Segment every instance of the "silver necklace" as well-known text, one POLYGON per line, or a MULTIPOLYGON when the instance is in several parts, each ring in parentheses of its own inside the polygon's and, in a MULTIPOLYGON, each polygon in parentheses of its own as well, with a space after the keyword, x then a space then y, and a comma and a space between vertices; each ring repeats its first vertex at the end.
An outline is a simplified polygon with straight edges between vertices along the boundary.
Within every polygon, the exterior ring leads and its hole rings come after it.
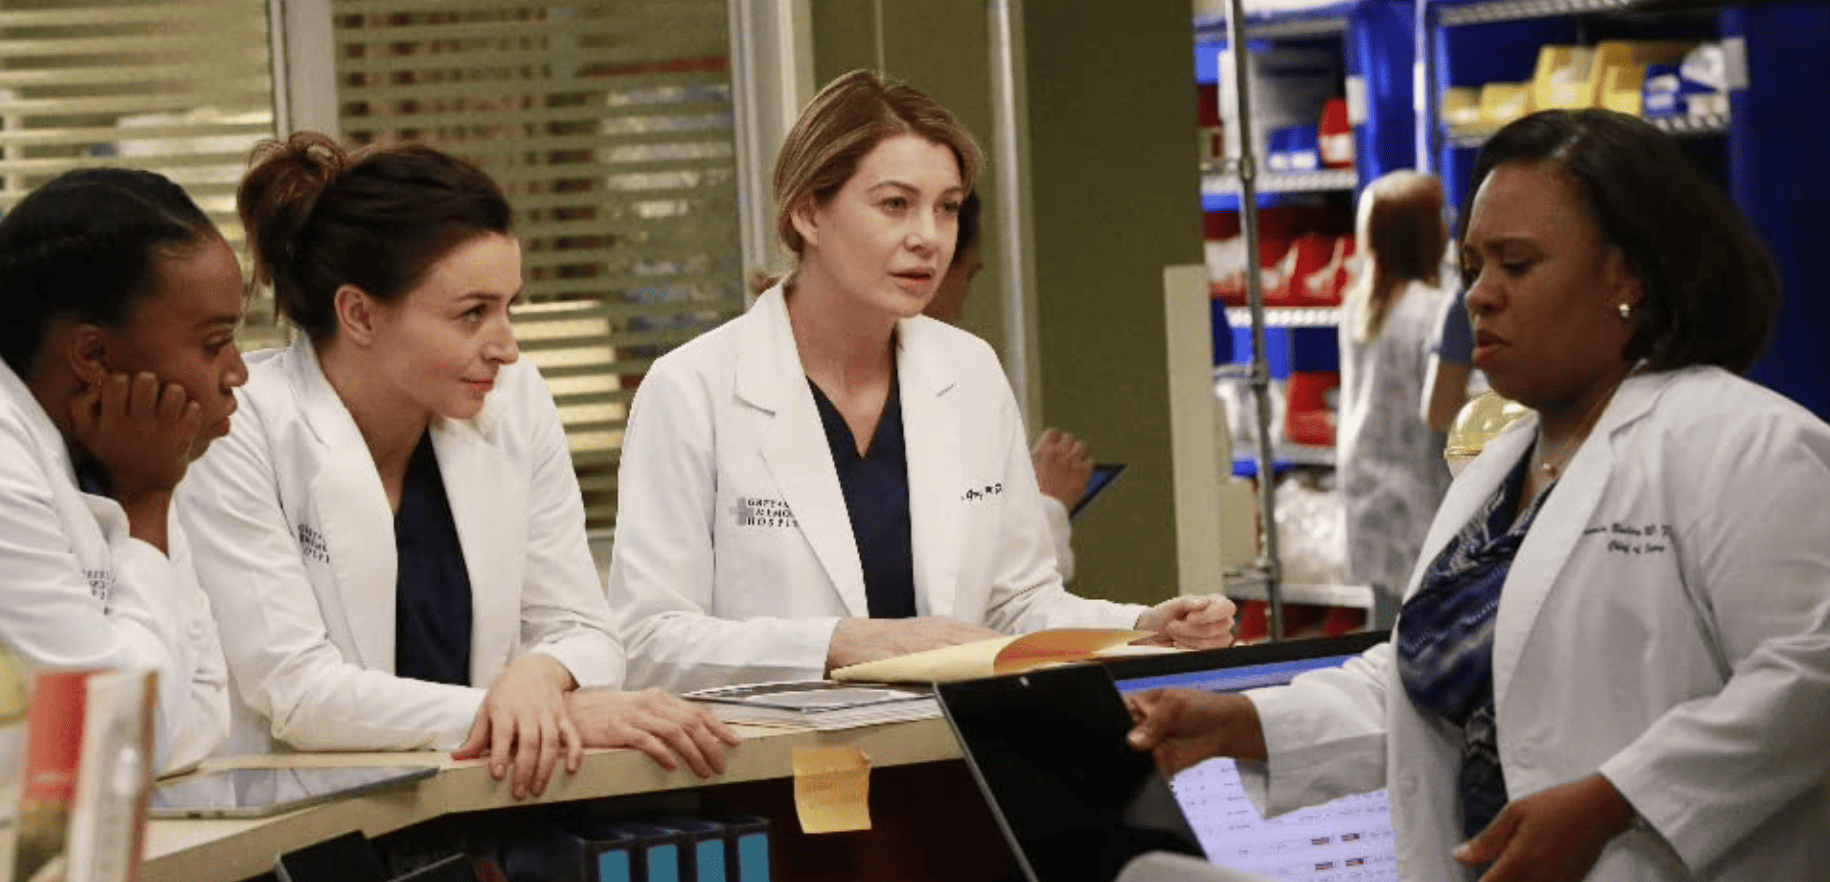
POLYGON ((1553 459, 1546 456, 1544 452, 1542 427, 1540 425, 1539 468, 1550 480, 1554 481, 1560 478, 1561 469, 1586 438, 1598 417, 1624 380, 1635 372, 1631 370, 1613 384, 1606 394, 1598 399, 1585 415, 1571 439, 1562 445, 1563 449, 1557 457, 1553 459))

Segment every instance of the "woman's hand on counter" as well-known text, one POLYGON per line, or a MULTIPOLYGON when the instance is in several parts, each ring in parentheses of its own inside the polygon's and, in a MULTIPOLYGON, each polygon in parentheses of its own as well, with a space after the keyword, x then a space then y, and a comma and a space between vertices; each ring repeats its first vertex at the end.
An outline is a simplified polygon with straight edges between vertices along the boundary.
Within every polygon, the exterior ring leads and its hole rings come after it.
POLYGON ((1136 625, 1138 629, 1156 632, 1154 637, 1142 642, 1174 646, 1185 649, 1206 649, 1230 646, 1234 641, 1233 631, 1236 608, 1232 600, 1220 595, 1199 595, 1195 596, 1178 596, 1157 605, 1140 616, 1136 625))
POLYGON ((631 692, 601 689, 571 691, 566 697, 569 714, 583 736, 585 746, 596 748, 632 748, 648 754, 662 768, 671 771, 678 767, 677 759, 684 759, 693 772, 703 778, 724 772, 724 748, 739 744, 743 739, 704 707, 658 690, 631 692))
POLYGON ((1124 696, 1134 724, 1127 741, 1133 749, 1151 753, 1158 766, 1167 777, 1217 755, 1263 762, 1268 753, 1255 705, 1242 695, 1179 689, 1156 689, 1124 696))
POLYGON ((841 618, 833 632, 826 662, 827 672, 854 664, 894 657, 927 650, 1000 637, 999 633, 990 629, 940 616, 923 616, 897 619, 841 618))
POLYGON ((543 794, 563 750, 567 772, 576 772, 582 762, 585 743, 570 717, 566 695, 576 684, 569 671, 552 656, 532 651, 515 660, 489 687, 466 741, 451 754, 454 759, 472 759, 488 753, 490 775, 501 781, 513 767, 512 794, 516 800, 543 794))

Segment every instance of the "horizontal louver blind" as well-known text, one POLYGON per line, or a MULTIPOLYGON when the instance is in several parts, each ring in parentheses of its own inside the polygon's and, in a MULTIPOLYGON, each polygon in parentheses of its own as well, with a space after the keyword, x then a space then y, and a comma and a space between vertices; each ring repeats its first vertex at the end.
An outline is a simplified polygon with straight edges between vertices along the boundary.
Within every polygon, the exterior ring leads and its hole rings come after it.
MULTIPOLYGON (((0 211, 8 210, 33 189, 67 169, 118 164, 161 172, 183 186, 211 217, 240 255, 244 236, 234 211, 233 194, 254 143, 274 135, 273 95, 266 0, 6 0, 0 11, 0 211)), ((274 335, 268 308, 256 302, 248 332, 259 343, 274 335)))
POLYGON ((636 0, 542 4, 499 0, 337 0, 333 4, 341 131, 353 143, 411 141, 431 144, 476 162, 502 184, 512 202, 524 248, 525 295, 515 318, 522 351, 546 376, 565 421, 592 529, 614 523, 616 470, 629 399, 642 375, 657 356, 741 311, 742 297, 726 0, 636 0))

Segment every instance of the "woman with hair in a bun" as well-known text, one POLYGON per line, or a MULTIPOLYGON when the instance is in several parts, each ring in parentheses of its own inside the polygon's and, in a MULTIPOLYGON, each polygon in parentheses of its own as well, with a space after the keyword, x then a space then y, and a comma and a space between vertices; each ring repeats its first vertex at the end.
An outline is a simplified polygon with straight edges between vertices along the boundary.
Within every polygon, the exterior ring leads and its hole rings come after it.
POLYGON ((68 172, 26 196, 0 220, 0 298, 9 314, 0 327, 0 588, 0 637, 28 668, 153 670, 158 674, 154 768, 171 771, 195 763, 217 747, 229 729, 226 673, 207 601, 197 584, 185 540, 170 510, 174 490, 193 460, 227 431, 236 403, 230 391, 248 378, 233 336, 242 314, 242 277, 235 256, 209 219, 175 183, 153 172, 105 167, 68 172))
POLYGON ((459 760, 487 754, 498 780, 513 772, 513 795, 540 794, 560 757, 575 772, 585 747, 633 747, 671 770, 679 757, 702 777, 723 770, 722 749, 737 738, 698 706, 659 692, 619 692, 625 666, 585 537, 582 501, 557 408, 534 366, 520 360, 509 312, 523 288, 520 247, 510 228, 510 208, 498 187, 475 166, 427 147, 407 146, 348 153, 320 134, 304 133, 262 147, 237 196, 260 280, 271 284, 279 307, 301 333, 294 346, 252 354, 237 429, 195 469, 180 505, 195 539, 200 576, 216 607, 232 681, 241 700, 232 747, 313 750, 454 749, 459 760))

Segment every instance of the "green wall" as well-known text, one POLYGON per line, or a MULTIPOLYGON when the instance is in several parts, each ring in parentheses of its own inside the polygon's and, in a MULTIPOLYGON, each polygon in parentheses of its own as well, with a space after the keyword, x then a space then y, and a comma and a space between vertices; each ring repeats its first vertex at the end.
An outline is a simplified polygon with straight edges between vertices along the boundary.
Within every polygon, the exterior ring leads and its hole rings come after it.
MULTIPOLYGON (((1067 429, 1086 440, 1098 460, 1130 463, 1127 475, 1075 524, 1078 593, 1149 603, 1171 594, 1177 582, 1162 284, 1165 265, 1201 263, 1199 184, 1194 134, 1195 110, 1191 0, 1030 0, 1019 4, 1029 166, 1036 336, 1042 414, 1032 414, 1032 435, 1046 425, 1067 429)), ((929 92, 953 110, 988 146, 992 130, 988 3, 984 0, 813 0, 814 67, 820 84, 854 67, 876 67, 880 37, 886 72, 929 92)), ((985 270, 976 281, 965 324, 1005 352, 1001 311, 998 218, 987 206, 985 270)))
POLYGON ((1202 262, 1198 167, 1194 136, 1196 109, 1191 0, 1032 0, 1023 7, 1038 333, 1044 419, 1083 437, 1098 459, 1131 463, 1125 477, 1076 523, 1077 591, 1146 602, 1172 594, 1177 580, 1162 276, 1164 266, 1202 262))

